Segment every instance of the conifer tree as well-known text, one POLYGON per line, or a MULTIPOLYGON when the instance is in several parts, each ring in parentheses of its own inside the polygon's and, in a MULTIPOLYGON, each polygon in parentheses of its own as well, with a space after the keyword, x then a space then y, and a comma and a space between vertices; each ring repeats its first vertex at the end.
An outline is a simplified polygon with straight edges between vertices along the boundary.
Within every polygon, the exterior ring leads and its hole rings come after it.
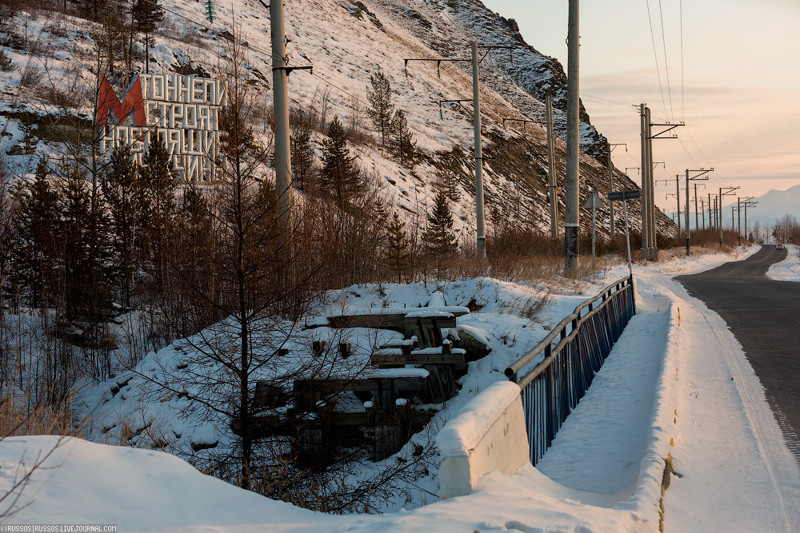
POLYGON ((111 314, 111 301, 112 270, 109 258, 113 255, 110 247, 109 226, 105 210, 101 205, 93 208, 89 182, 78 167, 66 169, 62 177, 64 185, 59 197, 60 221, 58 236, 59 250, 62 255, 61 263, 63 267, 61 297, 64 321, 58 325, 80 335, 75 339, 84 346, 93 348, 95 357, 91 358, 90 371, 95 378, 106 379, 110 374, 111 370, 106 331, 108 318, 111 314))
POLYGON ((19 208, 14 226, 14 261, 16 265, 16 272, 21 284, 29 290, 29 302, 32 307, 48 306, 55 289, 57 265, 57 236, 59 221, 58 194, 50 184, 50 172, 47 159, 42 156, 37 165, 34 181, 14 190, 19 208))
POLYGON ((72 172, 67 177, 64 191, 60 198, 62 218, 59 230, 59 239, 63 247, 64 259, 64 300, 67 319, 73 320, 85 317, 85 312, 89 307, 88 300, 91 296, 89 288, 90 266, 90 249, 89 220, 91 213, 91 203, 85 180, 77 172, 72 172))
POLYGON ((404 224, 400 220, 398 214, 395 212, 386 232, 386 257, 388 261, 396 271, 398 284, 402 282, 402 275, 408 259, 408 248, 409 246, 404 224))
POLYGON ((373 124, 376 131, 380 132, 381 136, 381 146, 386 147, 386 138, 390 130, 393 116, 393 105, 391 101, 391 86, 388 79, 380 68, 376 73, 370 75, 370 84, 367 88, 367 98, 369 103, 369 107, 367 113, 373 124))
POLYGON ((320 174, 320 189, 322 193, 332 198, 341 210, 345 210, 350 203, 363 192, 362 178, 354 163, 356 158, 350 155, 345 131, 338 117, 334 117, 328 129, 328 138, 323 140, 321 149, 323 165, 320 174))
POLYGON ((292 172, 293 181, 299 190, 305 190, 313 180, 316 171, 314 157, 314 153, 311 141, 311 130, 307 123, 303 123, 294 129, 291 136, 292 172))
POLYGON ((440 277, 442 262, 451 256, 457 250, 457 244, 456 237, 452 229, 454 224, 447 198, 444 193, 440 191, 437 194, 433 211, 427 218, 428 225, 423 235, 423 239, 427 246, 430 253, 434 255, 437 265, 437 277, 440 277))
POLYGON ((133 7, 133 15, 136 26, 139 31, 144 33, 145 55, 146 73, 149 73, 149 52, 151 41, 150 34, 156 30, 159 24, 164 18, 164 10, 157 0, 136 0, 133 7))
POLYGON ((462 169, 462 160, 464 155, 459 147, 454 146, 452 151, 443 154, 437 169, 434 180, 434 186, 437 191, 441 191, 453 202, 457 202, 460 198, 460 194, 458 174, 462 169))
POLYGON ((145 248, 145 259, 149 264, 154 284, 158 293, 162 295, 166 288, 165 270, 166 268, 168 235, 175 209, 175 191, 178 183, 173 174, 169 153, 159 137, 155 133, 150 136, 149 148, 142 161, 140 195, 139 199, 142 217, 140 228, 144 234, 141 243, 145 248))
POLYGON ((135 194, 138 185, 138 169, 131 157, 129 146, 114 148, 110 160, 110 170, 103 181, 102 186, 105 202, 108 207, 111 224, 111 233, 113 237, 113 264, 118 275, 120 296, 123 306, 130 307, 133 290, 133 281, 135 269, 135 238, 138 234, 138 224, 142 216, 139 201, 140 195, 135 194))
POLYGON ((413 136, 408 127, 405 113, 401 110, 397 110, 394 114, 391 124, 392 142, 391 146, 394 154, 399 160, 401 164, 411 168, 415 165, 417 156, 416 149, 416 144, 413 140, 413 136))
MULTIPOLYGON (((10 276, 10 269, 12 258, 11 247, 12 249, 12 227, 13 215, 16 207, 11 192, 10 177, 4 161, 0 156, 0 324, 2 324, 4 315, 5 307, 3 303, 4 292, 8 291, 9 287, 8 283, 10 276)), ((12 305, 16 303, 12 301, 12 305)))

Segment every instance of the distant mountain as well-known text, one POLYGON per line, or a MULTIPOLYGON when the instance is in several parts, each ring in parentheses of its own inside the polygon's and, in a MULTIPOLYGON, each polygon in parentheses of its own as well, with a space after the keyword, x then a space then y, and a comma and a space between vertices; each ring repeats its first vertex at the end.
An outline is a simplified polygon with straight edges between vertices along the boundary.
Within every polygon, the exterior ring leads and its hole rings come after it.
POLYGON ((752 221, 758 220, 762 225, 773 223, 787 214, 791 215, 800 220, 800 185, 796 185, 784 191, 771 190, 762 196, 755 199, 758 203, 756 206, 748 209, 748 219, 752 221))

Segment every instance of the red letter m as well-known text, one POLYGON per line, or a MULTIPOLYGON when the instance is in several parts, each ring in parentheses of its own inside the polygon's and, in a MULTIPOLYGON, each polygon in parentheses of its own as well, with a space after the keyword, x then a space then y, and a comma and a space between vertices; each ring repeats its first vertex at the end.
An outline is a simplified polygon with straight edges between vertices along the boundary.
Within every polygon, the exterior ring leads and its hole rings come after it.
POLYGON ((146 120, 141 85, 138 74, 134 79, 128 88, 121 103, 119 99, 103 73, 98 95, 98 100, 96 114, 96 124, 101 125, 107 124, 109 109, 113 112, 120 124, 124 123, 125 119, 133 112, 134 122, 134 126, 146 126, 146 120))

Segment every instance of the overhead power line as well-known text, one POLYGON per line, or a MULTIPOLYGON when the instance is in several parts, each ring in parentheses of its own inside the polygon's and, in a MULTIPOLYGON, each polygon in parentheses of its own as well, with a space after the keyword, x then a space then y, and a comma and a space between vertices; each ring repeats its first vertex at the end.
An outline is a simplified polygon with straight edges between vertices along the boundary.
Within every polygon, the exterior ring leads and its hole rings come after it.
POLYGON ((665 69, 667 84, 667 88, 670 107, 670 117, 674 122, 674 114, 671 90, 671 86, 668 62, 666 39, 664 25, 664 21, 662 5, 662 1, 659 0, 659 13, 661 25, 662 43, 663 48, 665 69))
POLYGON ((649 2, 649 0, 645 0, 647 8, 649 25, 656 69, 659 86, 662 102, 663 108, 664 106, 665 115, 667 115, 666 99, 665 99, 662 80, 661 81, 660 68, 658 58, 657 49, 655 41, 651 12, 649 2))
POLYGON ((683 17, 682 0, 679 0, 680 28, 680 43, 681 65, 681 114, 682 120, 685 120, 685 90, 684 67, 684 47, 683 24, 683 17))

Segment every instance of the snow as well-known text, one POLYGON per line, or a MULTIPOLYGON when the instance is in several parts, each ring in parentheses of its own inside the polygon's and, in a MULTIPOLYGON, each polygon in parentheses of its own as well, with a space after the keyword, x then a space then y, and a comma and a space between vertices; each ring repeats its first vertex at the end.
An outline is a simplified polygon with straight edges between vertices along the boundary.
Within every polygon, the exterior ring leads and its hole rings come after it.
POLYGON ((424 310, 414 311, 406 314, 406 318, 452 318, 453 316, 451 313, 434 309, 427 310, 423 309, 424 310))
POLYGON ((787 256, 783 261, 773 264, 769 269, 766 275, 771 279, 782 281, 800 281, 800 250, 797 245, 786 244, 787 256))
POLYGON ((570 414, 569 423, 557 434, 552 448, 537 465, 537 469, 555 481, 576 490, 629 497, 635 489, 641 466, 640 458, 644 457, 651 438, 651 418, 658 389, 655 385, 663 371, 666 340, 671 320, 671 302, 666 298, 648 295, 644 297, 640 286, 637 315, 633 317, 624 334, 603 366, 576 410, 570 414), (627 416, 619 417, 614 414, 626 411, 627 416), (587 476, 586 471, 591 471, 593 475, 587 476))
POLYGON ((509 381, 499 381, 494 383, 463 408, 437 435, 437 445, 442 456, 458 456, 465 455, 476 447, 480 440, 496 420, 496 414, 503 411, 510 403, 518 399, 520 392, 519 386, 509 381))
POLYGON ((386 379, 393 378, 418 378, 423 379, 429 376, 429 371, 421 368, 388 368, 378 369, 368 368, 360 375, 365 378, 379 379, 382 378, 386 379))
MULTIPOLYGON (((678 258, 653 265, 635 265, 638 311, 585 396, 570 416, 536 470, 528 465, 513 477, 495 473, 482 477, 473 494, 383 515, 328 516, 305 511, 246 492, 200 473, 176 457, 160 452, 95 444, 68 438, 43 469, 36 472, 20 503, 30 504, 13 517, 12 523, 73 522, 116 523, 130 531, 419 531, 658 531, 661 480, 666 456, 673 458, 676 472, 663 498, 665 531, 796 531, 800 520, 800 473, 766 400, 764 392, 737 341, 719 317, 689 295, 671 275, 712 268, 726 261, 740 259, 757 250, 757 246, 728 253, 678 258)), ((443 287, 449 302, 465 297, 464 285, 483 291, 484 310, 465 316, 471 324, 485 324, 494 353, 473 364, 462 388, 502 402, 511 399, 515 385, 501 379, 496 354, 509 351, 500 338, 513 329, 525 331, 511 314, 498 313, 514 294, 511 285, 483 279, 443 287)), ((56 444, 56 437, 7 438, 0 447, 0 489, 7 488, 22 457, 28 465, 39 450, 47 451, 56 444)), ((557 296, 543 318, 556 321, 555 309, 571 311, 580 295, 557 296)), ((453 418, 465 436, 485 421, 473 412, 453 418)), ((583 289, 589 293, 626 271, 622 264, 583 289)), ((525 351, 547 332, 540 327, 532 336, 518 339, 515 351, 525 351)), ((459 394, 448 407, 453 414, 467 404, 468 395, 459 394)), ((456 436, 439 433, 440 445, 447 451, 456 436)), ((398 294, 416 294, 420 288, 397 288, 398 294)))

